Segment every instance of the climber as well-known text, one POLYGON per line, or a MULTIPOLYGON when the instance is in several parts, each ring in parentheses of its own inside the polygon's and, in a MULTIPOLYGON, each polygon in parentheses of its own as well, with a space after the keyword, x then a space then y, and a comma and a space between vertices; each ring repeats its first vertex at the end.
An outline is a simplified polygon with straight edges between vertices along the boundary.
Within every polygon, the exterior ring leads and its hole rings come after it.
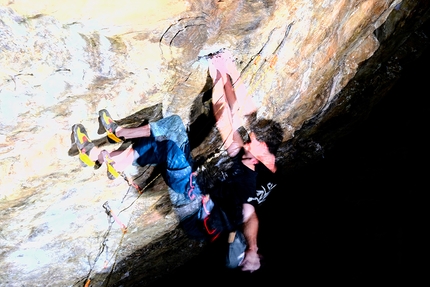
POLYGON ((282 141, 282 131, 276 122, 268 120, 256 120, 255 107, 248 99, 230 53, 224 52, 209 57, 209 72, 214 82, 212 99, 217 126, 230 159, 228 167, 215 171, 208 167, 193 170, 193 161, 191 157, 187 133, 180 117, 175 115, 135 128, 128 128, 120 126, 113 120, 107 110, 100 110, 99 115, 99 122, 107 132, 108 137, 117 141, 134 139, 133 144, 123 150, 108 151, 94 145, 88 136, 85 127, 80 124, 75 124, 72 131, 73 137, 79 151, 81 161, 87 165, 100 167, 104 162, 108 168, 108 177, 112 179, 116 177, 115 173, 127 172, 135 165, 144 166, 150 164, 162 165, 162 175, 169 188, 170 200, 184 230, 193 238, 214 240, 219 236, 232 232, 231 254, 227 255, 227 266, 231 268, 241 267, 241 270, 253 272, 261 267, 257 243, 258 219, 255 208, 265 201, 268 195, 277 185, 276 151, 282 141), (248 137, 244 140, 238 131, 246 124, 250 124, 248 137), (251 123, 246 123, 247 119, 254 119, 251 123), (247 100, 246 104, 241 102, 247 100))

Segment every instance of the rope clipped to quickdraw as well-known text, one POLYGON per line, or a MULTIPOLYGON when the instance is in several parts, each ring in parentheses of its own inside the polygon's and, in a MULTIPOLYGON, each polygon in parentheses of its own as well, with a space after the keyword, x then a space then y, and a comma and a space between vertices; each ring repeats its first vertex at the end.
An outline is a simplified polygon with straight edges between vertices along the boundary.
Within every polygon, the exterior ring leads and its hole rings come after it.
POLYGON ((127 231, 127 226, 124 225, 112 210, 108 204, 108 201, 106 201, 103 205, 102 207, 104 208, 106 213, 109 217, 114 219, 120 227, 121 228, 123 233, 126 233, 127 231))
MULTIPOLYGON (((109 217, 114 219, 113 221, 109 221, 109 226, 103 237, 104 238, 99 250, 99 252, 95 258, 91 267, 85 279, 84 287, 89 287, 91 282, 91 275, 93 272, 97 262, 104 251, 106 253, 106 257, 103 268, 107 268, 110 260, 109 259, 108 247, 106 243, 114 222, 115 222, 121 227, 122 231, 122 235, 120 241, 116 250, 112 255, 114 262, 111 269, 109 274, 109 278, 113 271, 116 264, 118 253, 123 241, 125 235, 127 231, 127 226, 120 221, 118 217, 121 213, 131 207, 140 197, 149 185, 153 183, 160 175, 159 174, 142 188, 141 188, 125 175, 125 173, 117 173, 117 177, 122 176, 127 183, 128 183, 129 187, 121 202, 123 203, 131 187, 135 188, 138 192, 138 196, 126 207, 120 210, 116 215, 109 206, 107 201, 102 206, 109 217)), ((144 171, 142 174, 146 172, 144 171)))

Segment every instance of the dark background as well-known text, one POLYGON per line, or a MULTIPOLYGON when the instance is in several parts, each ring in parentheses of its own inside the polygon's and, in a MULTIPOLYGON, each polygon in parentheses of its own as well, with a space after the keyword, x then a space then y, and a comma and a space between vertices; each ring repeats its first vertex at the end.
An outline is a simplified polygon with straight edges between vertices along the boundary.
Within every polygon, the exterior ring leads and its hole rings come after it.
POLYGON ((426 209, 424 195, 428 188, 427 183, 430 158, 427 137, 430 111, 428 86, 430 79, 426 70, 430 61, 428 48, 421 58, 404 69, 401 77, 392 90, 372 111, 369 118, 336 143, 335 148, 324 155, 324 159, 288 175, 282 191, 270 196, 260 214, 260 233, 259 242, 260 252, 264 255, 262 268, 253 274, 223 269, 223 248, 218 244, 214 244, 201 255, 158 282, 153 286, 166 286, 172 284, 184 284, 188 286, 219 286, 294 285, 326 284, 348 286, 382 285, 401 286, 409 285, 427 271, 424 263, 420 263, 420 258, 425 259, 420 243, 428 224, 420 225, 426 209))

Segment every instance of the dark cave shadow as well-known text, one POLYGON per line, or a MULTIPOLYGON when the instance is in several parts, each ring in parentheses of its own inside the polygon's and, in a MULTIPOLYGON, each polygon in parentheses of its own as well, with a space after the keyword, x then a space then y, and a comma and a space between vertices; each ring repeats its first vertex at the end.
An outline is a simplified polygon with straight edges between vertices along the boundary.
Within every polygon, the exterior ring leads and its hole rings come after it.
POLYGON ((190 145, 191 150, 192 150, 202 144, 203 142, 210 133, 215 125, 216 121, 213 114, 212 99, 212 89, 204 91, 200 95, 196 97, 192 105, 190 112, 190 118, 191 122, 189 126, 188 134, 190 145))
POLYGON ((216 122, 214 114, 213 115, 212 98, 213 82, 208 70, 206 77, 206 81, 199 94, 195 97, 190 109, 189 118, 189 122, 190 122, 188 134, 190 142, 191 149, 195 148, 201 144, 204 140, 210 133, 216 122))

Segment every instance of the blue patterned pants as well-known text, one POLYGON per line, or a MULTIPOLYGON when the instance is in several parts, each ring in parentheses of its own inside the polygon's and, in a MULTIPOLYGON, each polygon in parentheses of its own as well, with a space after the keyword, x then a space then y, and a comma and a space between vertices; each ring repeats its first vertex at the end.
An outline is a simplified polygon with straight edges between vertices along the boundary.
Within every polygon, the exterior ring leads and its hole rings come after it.
POLYGON ((174 207, 179 207, 189 204, 197 198, 200 198, 201 191, 195 183, 195 179, 192 170, 192 159, 190 155, 190 149, 188 137, 183 123, 180 117, 176 115, 172 115, 155 122, 150 123, 151 133, 150 137, 139 138, 133 145, 134 150, 138 153, 139 157, 136 159, 136 163, 141 166, 156 164, 162 166, 162 175, 166 183, 169 187, 170 198, 174 207))

